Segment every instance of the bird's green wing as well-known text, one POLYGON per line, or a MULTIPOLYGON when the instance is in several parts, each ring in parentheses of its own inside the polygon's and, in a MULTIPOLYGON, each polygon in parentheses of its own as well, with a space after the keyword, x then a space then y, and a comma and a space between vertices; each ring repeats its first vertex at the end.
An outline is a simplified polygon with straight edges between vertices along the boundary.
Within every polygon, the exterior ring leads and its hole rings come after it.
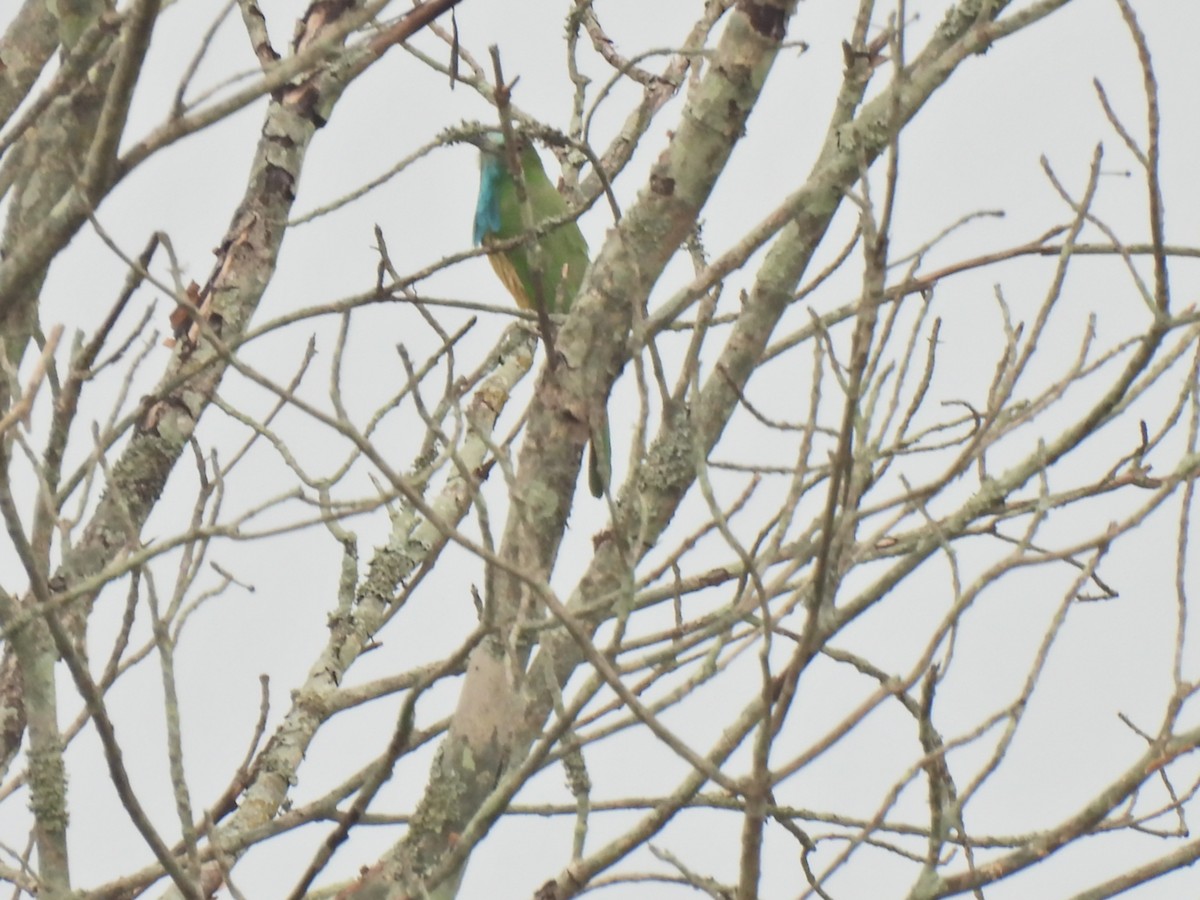
MULTIPOLYGON (((554 228, 539 239, 540 252, 541 298, 549 312, 567 312, 579 289, 589 262, 588 246, 577 224, 571 221, 554 228)), ((563 217, 568 211, 567 203, 551 183, 535 149, 527 146, 521 154, 522 171, 535 226, 548 220, 563 217)), ((525 233, 520 203, 517 198, 516 185, 506 172, 497 187, 500 229, 493 234, 495 239, 508 239, 525 233)), ((501 252, 524 290, 523 298, 510 289, 519 305, 530 309, 537 294, 533 281, 533 247, 529 243, 501 252)))

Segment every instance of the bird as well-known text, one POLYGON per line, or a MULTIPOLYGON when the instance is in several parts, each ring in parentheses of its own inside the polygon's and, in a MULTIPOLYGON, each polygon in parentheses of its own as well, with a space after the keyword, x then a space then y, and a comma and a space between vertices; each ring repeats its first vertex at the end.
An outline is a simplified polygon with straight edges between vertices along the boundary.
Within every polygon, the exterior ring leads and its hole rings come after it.
MULTIPOLYGON (((567 313, 578 293, 590 260, 588 245, 574 219, 556 226, 535 238, 539 251, 536 280, 533 241, 491 251, 487 255, 493 269, 520 309, 538 311, 540 305, 549 313, 567 313)), ((504 135, 498 131, 487 131, 471 139, 480 150, 480 185, 474 219, 473 237, 475 246, 491 247, 527 233, 515 180, 510 169, 504 135)), ((547 175, 537 149, 525 137, 517 136, 516 152, 535 229, 548 220, 565 218, 570 208, 547 175)), ((593 438, 590 448, 588 480, 591 494, 601 498, 609 481, 610 440, 606 423, 600 436, 601 448, 593 438)))

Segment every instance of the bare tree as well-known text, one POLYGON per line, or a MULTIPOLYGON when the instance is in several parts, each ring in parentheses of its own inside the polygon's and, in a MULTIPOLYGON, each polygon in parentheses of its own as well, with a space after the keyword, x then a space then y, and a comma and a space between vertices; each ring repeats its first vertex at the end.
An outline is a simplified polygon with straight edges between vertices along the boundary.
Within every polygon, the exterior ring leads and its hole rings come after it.
POLYGON ((144 132, 131 123, 172 14, 157 0, 24 2, 0 43, 0 184, 7 210, 1 258, 0 509, 8 537, 0 573, 0 878, 17 896, 127 898, 144 894, 376 898, 531 895, 550 900, 614 885, 730 898, 990 895, 996 884, 1055 884, 1048 895, 1105 898, 1188 868, 1200 855, 1187 821, 1197 805, 1195 632, 1188 628, 1190 513, 1200 458, 1200 321, 1180 279, 1200 250, 1168 241, 1159 75, 1132 0, 859 4, 844 22, 838 71, 815 156, 772 174, 772 207, 713 252, 702 221, 765 90, 792 80, 812 2, 704 0, 671 48, 624 56, 599 1, 562 2, 569 117, 547 122, 527 111, 513 61, 448 19, 457 1, 316 0, 281 54, 256 0, 232 1, 185 51, 167 43, 178 78, 166 117, 144 132), (1139 214, 1102 212, 1112 169, 1099 147, 1083 175, 1041 163, 1061 213, 1018 244, 987 244, 974 213, 925 233, 903 225, 913 119, 969 67, 984 73, 1009 42, 1044 29, 1066 7, 1084 21, 1118 15, 1141 73, 1141 112, 1095 83, 1095 103, 1142 190, 1139 214), (560 163, 560 189, 593 236, 590 270, 567 316, 435 294, 432 285, 469 284, 489 298, 478 247, 434 255, 398 234, 430 212, 403 198, 413 170, 484 130, 522 133, 560 163), (185 277, 194 251, 160 229, 132 248, 108 226, 127 184, 161 163, 187 178, 186 141, 244 120, 259 115, 249 175, 203 284, 185 277), (305 213, 294 208, 307 153, 352 121, 332 118, 341 100, 397 77, 381 63, 402 57, 413 80, 436 74, 449 106, 471 99, 490 113, 388 151, 397 162, 349 192, 305 213), (396 185, 405 208, 375 229, 370 273, 331 254, 289 259, 282 243, 396 185), (52 280, 64 268, 93 266, 79 238, 103 241, 122 278, 91 277, 84 328, 69 332, 52 280), (250 694, 219 671, 244 654, 259 671, 284 644, 312 651, 295 682, 250 694), (576 488, 585 446, 611 422, 613 482, 601 501, 576 488), (340 293, 305 297, 271 319, 255 313, 271 285, 317 282, 317 266, 340 293), (80 860, 132 823, 142 844, 93 879, 80 860), (247 635, 250 593, 289 596, 270 628, 247 635), (102 761, 116 796, 99 818, 78 814, 110 794, 80 779, 102 761), (245 73, 213 47, 237 29, 238 10, 245 73), (1135 679, 1136 702, 1102 687, 1103 672, 1135 679), (515 874, 488 847, 521 848, 515 874), (643 178, 635 151, 657 153, 643 178))

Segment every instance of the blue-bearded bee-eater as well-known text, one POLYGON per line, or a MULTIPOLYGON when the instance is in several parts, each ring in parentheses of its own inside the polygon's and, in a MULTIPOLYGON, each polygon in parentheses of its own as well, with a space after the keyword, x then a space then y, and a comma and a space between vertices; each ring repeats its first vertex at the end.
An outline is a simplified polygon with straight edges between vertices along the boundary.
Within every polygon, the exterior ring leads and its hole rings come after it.
MULTIPOLYGON (((521 309, 537 311, 539 301, 549 313, 567 313, 580 288, 589 262, 589 248, 575 220, 564 222, 536 238, 538 251, 536 283, 533 240, 487 254, 495 273, 521 309)), ((481 150, 480 185, 474 221, 473 237, 475 245, 487 247, 527 234, 516 184, 509 166, 503 134, 493 131, 472 140, 481 150)), ((534 228, 549 220, 562 218, 568 214, 568 204, 549 179, 536 148, 522 138, 517 154, 534 228)), ((600 449, 593 438, 589 455, 589 489, 594 497, 601 497, 607 484, 611 449, 607 425, 603 425, 600 449)))

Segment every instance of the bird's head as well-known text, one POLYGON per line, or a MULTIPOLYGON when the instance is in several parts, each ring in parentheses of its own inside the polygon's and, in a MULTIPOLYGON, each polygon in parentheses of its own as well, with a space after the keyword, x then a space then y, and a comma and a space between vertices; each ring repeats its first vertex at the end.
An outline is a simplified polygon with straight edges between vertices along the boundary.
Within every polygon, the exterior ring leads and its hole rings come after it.
POLYGON ((466 139, 481 150, 483 154, 503 154, 505 145, 504 133, 498 130, 490 130, 472 134, 466 139))
MULTIPOLYGON (((498 162, 506 165, 507 143, 503 131, 493 129, 471 135, 466 139, 480 150, 480 156, 481 166, 485 167, 498 162)), ((514 136, 518 158, 522 157, 527 150, 531 149, 529 141, 519 134, 514 136)))

